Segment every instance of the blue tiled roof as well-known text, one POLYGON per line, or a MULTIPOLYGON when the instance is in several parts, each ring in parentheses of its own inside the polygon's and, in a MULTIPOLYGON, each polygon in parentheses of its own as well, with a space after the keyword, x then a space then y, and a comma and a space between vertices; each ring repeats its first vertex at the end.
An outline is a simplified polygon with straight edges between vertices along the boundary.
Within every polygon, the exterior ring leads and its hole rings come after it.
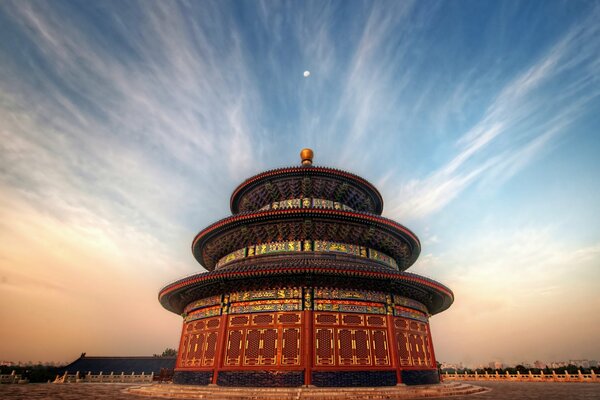
POLYGON ((126 374, 131 374, 132 372, 149 374, 153 372, 158 375, 162 368, 172 369, 175 367, 176 357, 153 357, 149 356, 129 357, 104 357, 82 356, 70 364, 62 368, 62 372, 67 371, 70 373, 74 373, 78 371, 82 374, 89 372, 93 374, 99 374, 101 371, 104 375, 113 372, 118 375, 122 372, 126 374))

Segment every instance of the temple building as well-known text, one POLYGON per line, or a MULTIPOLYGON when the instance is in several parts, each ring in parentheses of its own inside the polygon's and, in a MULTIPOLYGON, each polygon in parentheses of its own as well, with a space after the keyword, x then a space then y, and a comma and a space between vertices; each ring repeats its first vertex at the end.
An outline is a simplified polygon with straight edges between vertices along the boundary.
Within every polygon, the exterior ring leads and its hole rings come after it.
POLYGON ((208 270, 169 284, 159 292, 159 301, 166 309, 183 316, 183 325, 174 378, 174 383, 231 386, 390 386, 398 384, 422 384, 439 382, 428 317, 447 309, 454 300, 452 291, 436 281, 405 271, 417 260, 422 246, 415 234, 395 221, 382 217, 383 200, 378 190, 363 178, 340 170, 312 165, 313 153, 309 148, 301 151, 302 164, 298 166, 267 171, 247 179, 234 190, 230 200, 231 215, 203 229, 193 240, 192 251, 197 261, 208 270))

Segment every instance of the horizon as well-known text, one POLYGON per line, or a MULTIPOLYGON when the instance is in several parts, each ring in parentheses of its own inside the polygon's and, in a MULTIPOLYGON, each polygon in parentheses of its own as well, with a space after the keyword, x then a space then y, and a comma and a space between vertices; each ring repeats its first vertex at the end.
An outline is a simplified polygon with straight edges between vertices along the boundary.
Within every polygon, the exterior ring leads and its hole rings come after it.
POLYGON ((181 317, 162 309, 157 299, 159 289, 172 281, 204 270, 189 251, 192 239, 202 228, 229 215, 230 193, 245 179, 264 170, 300 164, 298 153, 306 146, 315 150, 314 164, 350 171, 375 184, 384 198, 383 215, 409 228, 422 240, 422 254, 409 271, 424 275, 450 287, 456 298, 451 308, 429 319, 437 361, 475 365, 497 360, 515 365, 522 360, 600 360, 600 313, 600 225, 597 200, 600 196, 600 113, 600 5, 596 2, 350 2, 257 3, 214 1, 200 3, 120 2, 85 3, 74 1, 31 2, 7 1, 0 3, 0 217, 0 338, 0 360, 74 360, 82 351, 92 355, 145 355, 179 347, 181 317))

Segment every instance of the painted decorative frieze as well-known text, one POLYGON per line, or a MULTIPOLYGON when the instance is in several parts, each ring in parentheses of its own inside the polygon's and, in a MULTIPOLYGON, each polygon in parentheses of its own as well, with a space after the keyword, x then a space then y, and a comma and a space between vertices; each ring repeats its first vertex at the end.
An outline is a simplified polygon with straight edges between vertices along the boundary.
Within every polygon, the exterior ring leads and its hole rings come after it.
POLYGON ((293 311, 300 311, 302 307, 301 299, 283 299, 281 300, 264 300, 247 302, 237 303, 232 303, 229 310, 229 314, 237 314, 259 312, 293 311))
POLYGON ((337 299, 360 300, 365 300, 375 302, 379 302, 386 303, 386 297, 385 293, 378 292, 374 291, 368 291, 348 289, 326 288, 315 288, 314 295, 316 299, 337 299))
POLYGON ((214 316, 217 316, 221 314, 221 305, 217 305, 219 306, 215 306, 201 309, 188 314, 184 319, 186 323, 200 319, 206 318, 214 316))
POLYGON ((403 307, 399 306, 395 306, 394 311, 394 315, 398 317, 400 317, 412 319, 427 323, 428 322, 428 318, 426 314, 418 311, 403 307))
POLYGON ((419 302, 408 298, 397 295, 394 295, 394 304, 400 306, 406 307, 421 311, 428 314, 428 310, 426 306, 419 302))
POLYGON ((185 307, 184 311, 187 315, 188 314, 192 311, 209 306, 221 304, 221 295, 218 295, 214 296, 201 299, 189 304, 189 305, 185 307))
POLYGON ((230 294, 230 302, 240 302, 257 300, 274 299, 299 299, 302 297, 302 293, 301 289, 297 288, 284 288, 280 289, 269 289, 253 291, 247 291, 235 292, 230 294))
POLYGON ((340 312, 355 313, 378 314, 385 314, 385 305, 377 303, 339 300, 322 300, 318 299, 314 301, 314 309, 318 311, 329 311, 340 312))

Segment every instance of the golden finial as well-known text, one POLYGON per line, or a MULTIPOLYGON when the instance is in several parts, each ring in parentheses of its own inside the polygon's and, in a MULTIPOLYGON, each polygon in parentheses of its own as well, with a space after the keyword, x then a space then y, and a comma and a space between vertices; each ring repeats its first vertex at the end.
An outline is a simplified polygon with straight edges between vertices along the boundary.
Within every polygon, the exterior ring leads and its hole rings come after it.
POLYGON ((302 161, 302 165, 307 166, 313 165, 312 164, 312 160, 314 155, 313 150, 308 148, 305 148, 301 150, 300 155, 302 161))

